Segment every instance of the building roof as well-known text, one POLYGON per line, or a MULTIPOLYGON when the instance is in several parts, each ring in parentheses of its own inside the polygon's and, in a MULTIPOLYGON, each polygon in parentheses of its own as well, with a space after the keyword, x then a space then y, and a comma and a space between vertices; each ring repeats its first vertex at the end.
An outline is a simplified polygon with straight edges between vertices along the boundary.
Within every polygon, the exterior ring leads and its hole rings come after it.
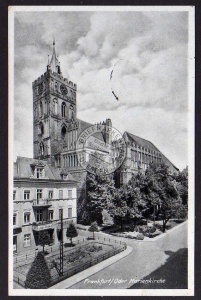
MULTIPOLYGON (((94 124, 89 123, 79 119, 76 120, 79 122, 79 133, 80 135, 83 131, 92 126, 94 126, 94 124)), ((100 132, 96 132, 92 134, 94 135, 93 136, 100 140, 100 141, 105 142, 104 139, 103 134, 100 132)))
POLYGON ((138 145, 143 147, 147 149, 153 150, 159 152, 160 152, 161 156, 162 159, 165 164, 170 167, 171 171, 178 171, 179 169, 167 159, 163 153, 151 142, 147 140, 132 134, 127 132, 125 132, 124 135, 126 135, 129 141, 136 143, 138 145))
MULTIPOLYGON (((21 178, 31 178, 35 179, 33 176, 33 170, 34 166, 37 167, 44 167, 44 169, 45 175, 43 179, 52 180, 56 180, 63 181, 62 178, 62 170, 58 168, 53 167, 49 165, 47 161, 36 159, 24 157, 20 157, 18 156, 16 161, 14 164, 14 179, 21 178)), ((67 174, 67 179, 64 181, 68 182, 70 181, 73 182, 77 182, 77 180, 72 177, 70 173, 67 174)))
POLYGON ((157 149, 154 145, 154 144, 147 140, 132 134, 127 132, 125 132, 125 133, 130 141, 134 142, 138 145, 146 148, 152 150, 160 152, 159 149, 157 149))

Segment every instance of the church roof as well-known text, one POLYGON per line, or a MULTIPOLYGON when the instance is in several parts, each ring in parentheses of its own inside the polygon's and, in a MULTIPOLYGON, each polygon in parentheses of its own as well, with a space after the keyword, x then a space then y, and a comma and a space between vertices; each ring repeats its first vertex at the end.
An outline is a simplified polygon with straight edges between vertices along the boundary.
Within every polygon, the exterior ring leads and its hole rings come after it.
MULTIPOLYGON (((92 124, 79 119, 76 120, 78 121, 80 126, 79 129, 79 133, 80 135, 83 131, 92 126, 95 126, 92 124)), ((100 132, 96 132, 92 134, 94 135, 93 136, 100 140, 101 142, 105 142, 103 136, 104 135, 100 132)))
POLYGON ((160 152, 159 149, 156 148, 153 143, 147 140, 132 134, 127 132, 125 132, 125 133, 130 141, 134 142, 140 146, 141 146, 148 149, 160 152))
POLYGON ((171 171, 179 170, 175 165, 171 163, 169 159, 167 159, 165 155, 151 142, 147 140, 132 134, 127 132, 125 132, 124 135, 126 135, 128 139, 129 140, 137 144, 138 145, 143 147, 147 149, 153 150, 159 152, 160 152, 161 156, 162 159, 165 164, 170 167, 171 171))

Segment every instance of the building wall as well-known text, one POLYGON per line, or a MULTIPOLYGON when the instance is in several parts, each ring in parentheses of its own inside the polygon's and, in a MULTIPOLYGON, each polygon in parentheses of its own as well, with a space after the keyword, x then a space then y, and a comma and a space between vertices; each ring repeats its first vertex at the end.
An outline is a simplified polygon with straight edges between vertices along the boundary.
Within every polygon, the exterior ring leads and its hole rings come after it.
POLYGON ((41 231, 43 228, 40 224, 44 224, 44 230, 48 230, 48 226, 52 227, 51 233, 54 240, 53 243, 54 245, 58 243, 57 230, 61 227, 58 223, 60 219, 59 216, 59 209, 63 209, 64 230, 63 233, 64 241, 67 241, 66 234, 66 230, 68 226, 69 222, 77 223, 77 190, 75 185, 71 185, 64 182, 60 183, 55 183, 48 181, 38 184, 29 181, 25 182, 14 180, 14 191, 16 191, 16 196, 14 202, 13 213, 17 215, 17 221, 15 226, 14 224, 13 235, 17 237, 17 254, 21 254, 31 250, 34 250, 38 248, 35 237, 36 232, 34 229, 35 224, 41 231), (49 199, 48 204, 45 208, 41 208, 43 212, 44 222, 37 222, 36 217, 36 207, 33 206, 36 202, 37 194, 37 189, 43 189, 42 201, 48 199, 49 195, 49 191, 53 191, 53 199, 49 199), (27 225, 24 221, 24 213, 30 212, 30 221, 27 225), (24 241, 24 237, 27 233, 30 235, 30 245, 25 245, 24 241), (30 190, 30 199, 24 201, 24 191, 30 190), (48 215, 50 210, 53 210, 53 218, 48 225, 49 216, 48 215), (63 194, 62 199, 59 199, 59 191, 63 189, 63 194), (72 218, 69 214, 69 208, 72 209, 72 218), (69 190, 72 191, 72 198, 69 194, 69 190))

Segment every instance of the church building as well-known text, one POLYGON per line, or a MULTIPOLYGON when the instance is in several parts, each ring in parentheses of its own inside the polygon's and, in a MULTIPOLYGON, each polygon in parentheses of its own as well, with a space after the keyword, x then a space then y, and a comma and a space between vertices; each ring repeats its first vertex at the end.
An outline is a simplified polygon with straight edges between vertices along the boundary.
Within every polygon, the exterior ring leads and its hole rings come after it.
MULTIPOLYGON (((33 82, 33 103, 34 117, 33 121, 34 135, 33 139, 34 147, 34 158, 47 160, 54 167, 62 168, 65 173, 71 172, 77 180, 84 181, 86 174, 85 170, 79 165, 76 149, 76 142, 78 137, 84 130, 93 125, 77 118, 77 108, 76 101, 77 85, 63 77, 59 61, 56 53, 54 40, 53 45, 53 51, 51 59, 48 63, 46 72, 33 82)), ((166 163, 170 168, 170 172, 176 172, 178 169, 150 142, 125 131, 123 135, 126 145, 126 157, 119 171, 119 183, 123 184, 129 180, 132 173, 136 173, 140 170, 145 171, 150 162, 166 163)), ((106 122, 102 122, 102 126, 108 127, 112 127, 112 121, 106 118, 106 122)), ((99 134, 98 138, 103 142, 108 143, 103 135, 99 134)))

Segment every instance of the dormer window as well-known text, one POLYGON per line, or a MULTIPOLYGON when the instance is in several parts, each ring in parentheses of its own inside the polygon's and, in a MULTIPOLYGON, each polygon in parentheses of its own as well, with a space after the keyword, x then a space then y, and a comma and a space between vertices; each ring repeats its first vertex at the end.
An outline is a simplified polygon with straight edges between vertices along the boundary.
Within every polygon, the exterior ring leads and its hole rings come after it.
POLYGON ((35 171, 36 177, 37 178, 39 179, 44 178, 44 168, 36 167, 35 171))
POLYGON ((67 175, 63 175, 63 180, 67 180, 67 175))

